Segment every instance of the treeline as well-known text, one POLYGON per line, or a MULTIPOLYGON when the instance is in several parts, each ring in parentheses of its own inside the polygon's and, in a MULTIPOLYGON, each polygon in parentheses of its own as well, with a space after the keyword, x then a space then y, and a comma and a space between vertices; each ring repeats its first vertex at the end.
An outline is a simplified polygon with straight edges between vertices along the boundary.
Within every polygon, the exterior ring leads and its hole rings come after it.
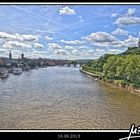
POLYGON ((87 71, 90 70, 90 72, 96 73, 98 72, 103 74, 103 79, 110 82, 115 82, 122 85, 127 86, 125 85, 130 85, 133 87, 140 87, 140 55, 135 54, 123 55, 113 55, 107 54, 103 56, 96 60, 90 61, 88 64, 84 66, 84 69, 87 68, 87 71))

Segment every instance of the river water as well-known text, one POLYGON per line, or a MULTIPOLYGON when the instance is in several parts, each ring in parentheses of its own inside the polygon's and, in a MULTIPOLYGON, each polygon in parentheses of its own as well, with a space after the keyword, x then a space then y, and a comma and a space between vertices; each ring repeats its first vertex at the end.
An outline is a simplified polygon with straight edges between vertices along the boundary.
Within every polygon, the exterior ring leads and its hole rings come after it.
POLYGON ((10 74, 7 79, 0 79, 0 129, 129 129, 131 124, 134 123, 138 126, 140 123, 140 96, 129 93, 127 91, 115 88, 108 85, 100 82, 91 77, 90 77, 85 74, 80 72, 79 68, 69 67, 48 67, 36 70, 32 70, 27 72, 23 72, 21 75, 16 75, 10 74))

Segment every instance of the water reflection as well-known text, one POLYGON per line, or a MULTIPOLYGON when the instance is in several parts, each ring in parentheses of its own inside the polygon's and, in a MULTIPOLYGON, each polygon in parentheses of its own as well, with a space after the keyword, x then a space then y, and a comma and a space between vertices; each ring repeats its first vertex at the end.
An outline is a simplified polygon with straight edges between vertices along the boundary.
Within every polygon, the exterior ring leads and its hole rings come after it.
POLYGON ((3 129, 121 129, 128 129, 131 123, 136 123, 134 124, 139 125, 140 119, 140 112, 139 108, 140 104, 140 97, 132 94, 128 94, 127 91, 120 90, 99 82, 88 76, 84 74, 79 72, 78 68, 56 67, 50 67, 42 69, 29 71, 30 72, 24 72, 20 75, 16 76, 11 74, 8 79, 0 82, 0 128, 3 129))

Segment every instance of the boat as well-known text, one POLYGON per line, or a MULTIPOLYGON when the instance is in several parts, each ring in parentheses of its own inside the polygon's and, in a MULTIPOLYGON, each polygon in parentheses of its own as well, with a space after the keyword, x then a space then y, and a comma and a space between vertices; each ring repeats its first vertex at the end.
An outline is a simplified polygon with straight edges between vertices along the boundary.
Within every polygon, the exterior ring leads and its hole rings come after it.
POLYGON ((17 75, 22 73, 22 69, 20 68, 14 68, 13 70, 13 74, 17 75))
POLYGON ((22 69, 23 71, 27 71, 31 69, 29 66, 24 67, 22 69))
POLYGON ((13 68, 9 68, 8 71, 8 73, 13 73, 13 68))
POLYGON ((0 71, 0 78, 5 78, 9 76, 8 71, 3 69, 1 70, 0 71))
POLYGON ((35 69, 38 70, 38 66, 36 66, 35 69))

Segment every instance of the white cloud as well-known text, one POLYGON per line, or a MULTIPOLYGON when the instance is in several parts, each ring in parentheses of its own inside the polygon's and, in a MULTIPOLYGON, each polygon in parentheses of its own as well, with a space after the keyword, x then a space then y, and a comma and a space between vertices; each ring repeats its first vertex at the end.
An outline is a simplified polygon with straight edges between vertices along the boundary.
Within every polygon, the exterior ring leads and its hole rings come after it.
POLYGON ((8 49, 15 48, 32 48, 32 45, 30 44, 28 44, 16 41, 7 41, 9 42, 5 42, 2 46, 4 48, 10 48, 8 49))
POLYGON ((112 54, 116 54, 121 53, 121 50, 117 49, 109 49, 108 48, 107 53, 112 54))
POLYGON ((95 52, 93 51, 95 50, 89 50, 86 52, 91 53, 95 52))
POLYGON ((32 54, 46 54, 46 51, 42 51, 34 50, 33 49, 32 54))
POLYGON ((55 54, 60 55, 68 55, 69 53, 69 52, 63 49, 58 49, 54 51, 55 54))
POLYGON ((73 46, 65 46, 65 49, 69 50, 73 50, 74 49, 73 46))
POLYGON ((53 40, 53 38, 48 36, 45 36, 46 40, 51 41, 49 40, 53 40))
POLYGON ((125 47, 125 45, 123 41, 117 40, 119 41, 112 42, 109 46, 115 47, 116 48, 120 48, 125 47))
POLYGON ((131 35, 130 36, 129 34, 128 39, 126 39, 123 41, 125 46, 128 47, 138 46, 138 44, 139 38, 137 38, 131 35))
POLYGON ((17 37, 17 35, 23 39, 19 40, 20 41, 37 41, 38 40, 38 36, 32 35, 25 35, 15 34, 17 37))
POLYGON ((39 51, 34 49, 33 48, 31 52, 29 51, 25 53, 24 53, 27 58, 44 58, 49 57, 47 55, 47 51, 39 51))
POLYGON ((97 46, 104 47, 108 47, 121 48, 125 48, 130 46, 134 47, 132 46, 137 46, 139 38, 137 38, 131 35, 128 36, 128 38, 122 41, 107 33, 103 32, 95 32, 97 33, 93 33, 86 37, 83 37, 90 43, 91 41, 92 45, 97 46))
POLYGON ((140 24, 140 17, 126 16, 122 17, 120 17, 116 20, 115 24, 120 25, 135 25, 140 24))
POLYGON ((106 52, 102 49, 97 48, 96 51, 97 52, 106 52))
POLYGON ((61 40, 61 42, 66 44, 75 45, 84 44, 86 42, 84 41, 77 40, 65 41, 66 40, 61 40))
POLYGON ((72 54, 77 55, 80 53, 78 50, 75 49, 71 51, 72 54))
POLYGON ((80 55, 84 57, 85 56, 89 56, 93 57, 93 53, 95 55, 94 51, 95 52, 96 51, 89 49, 91 50, 84 50, 80 51, 80 55))
POLYGON ((0 49, 0 54, 4 54, 4 55, 9 53, 8 50, 1 48, 0 49))
POLYGON ((106 32, 94 32, 96 33, 91 33, 91 34, 85 37, 81 37, 84 39, 89 42, 98 42, 96 43, 100 42, 102 43, 105 42, 109 42, 116 41, 116 38, 108 33, 106 32))
POLYGON ((65 7, 60 9, 59 12, 60 15, 73 15, 77 13, 72 9, 71 9, 67 6, 65 7))
POLYGON ((121 25, 136 25, 140 24, 140 17, 136 16, 134 16, 134 14, 136 10, 135 8, 129 8, 126 14, 123 15, 116 20, 114 24, 121 25))
POLYGON ((24 41, 37 41, 38 40, 38 36, 34 35, 28 35, 16 34, 18 33, 14 34, 9 34, 4 32, 0 32, 0 38, 3 39, 11 40, 24 41))
POLYGON ((98 49, 98 47, 95 51, 95 53, 97 56, 101 56, 106 53, 106 51, 102 49, 98 49))
POLYGON ((56 43, 48 43, 48 49, 51 50, 57 49, 61 49, 62 47, 56 43))
POLYGON ((79 49, 88 49, 88 47, 86 46, 78 46, 79 49))
POLYGON ((135 13, 136 9, 134 8, 129 8, 127 12, 128 15, 133 15, 135 13))
POLYGON ((119 28, 116 29, 116 30, 111 33, 114 35, 119 35, 123 36, 124 35, 128 35, 128 31, 123 30, 119 28))
POLYGON ((88 42, 92 44, 93 46, 108 47, 110 46, 115 47, 124 47, 125 46, 123 41, 118 40, 117 38, 108 33, 104 32, 94 32, 96 33, 91 33, 91 34, 85 37, 81 37, 84 39, 88 42))
POLYGON ((0 32, 0 38, 9 39, 15 39, 15 36, 10 34, 8 34, 4 32, 0 32))
POLYGON ((114 13, 110 16, 113 17, 117 17, 119 15, 116 13, 114 13))
POLYGON ((44 45, 38 43, 34 43, 34 47, 37 48, 44 48, 44 45))

